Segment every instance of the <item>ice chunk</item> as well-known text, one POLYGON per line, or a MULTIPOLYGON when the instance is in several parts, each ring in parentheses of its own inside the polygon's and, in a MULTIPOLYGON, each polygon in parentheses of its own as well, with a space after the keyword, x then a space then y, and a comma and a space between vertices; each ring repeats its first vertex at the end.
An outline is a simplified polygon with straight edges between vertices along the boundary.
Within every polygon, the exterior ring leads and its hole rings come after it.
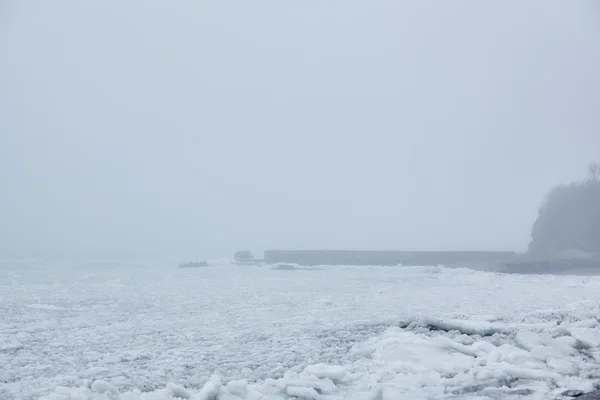
POLYGON ((592 319, 588 319, 581 321, 575 322, 573 325, 576 327, 589 328, 596 328, 600 322, 595 318, 592 319))
MULTIPOLYGON (((455 374, 460 371, 466 371, 473 367, 474 357, 457 351, 448 345, 449 341, 440 336, 430 337, 409 332, 397 331, 391 329, 375 344, 376 350, 374 357, 380 361, 393 363, 404 372, 415 373, 421 373, 427 370, 435 371, 441 374, 455 374)), ((456 343, 455 347, 462 347, 461 343, 456 343)))
POLYGON ((316 390, 310 387, 288 386, 286 391, 288 395, 299 398, 316 400, 320 397, 316 390))
POLYGON ((317 364, 315 365, 307 366, 304 371, 305 373, 316 376, 318 378, 328 378, 335 382, 343 379, 346 373, 344 368, 340 366, 330 366, 323 364, 317 364))
POLYGON ((0 353, 5 352, 9 352, 23 349, 24 347, 21 343, 15 342, 11 343, 0 343, 0 353))
POLYGON ((550 358, 554 356, 560 355, 560 352, 556 349, 548 346, 544 346, 540 345, 538 346, 533 346, 530 350, 530 354, 531 352, 532 356, 541 361, 545 362, 550 358))
POLYGON ((92 383, 91 388, 92 391, 99 394, 108 394, 112 396, 117 397, 119 396, 119 391, 112 385, 102 380, 97 380, 92 383))
POLYGON ((488 342, 484 341, 479 341, 474 343, 471 347, 472 348, 477 352, 482 353, 489 353, 495 349, 497 347, 492 344, 488 342))
POLYGON ((575 338, 579 342, 582 347, 587 348, 595 348, 600 347, 600 333, 597 329, 583 328, 572 328, 568 330, 570 330, 571 336, 575 338))
POLYGON ((286 386, 290 386, 309 387, 316 389, 320 393, 332 393, 338 390, 337 386, 335 384, 332 380, 328 378, 320 379, 307 379, 289 378, 284 379, 286 386))
MULTIPOLYGON (((572 352, 574 354, 576 353, 575 349, 578 345, 578 343, 579 343, 577 339, 571 336, 560 336, 554 339, 554 345, 558 346, 558 345, 562 346, 565 350, 566 351, 572 352)), ((569 334, 571 333, 567 332, 565 333, 571 335, 569 334)))
POLYGON ((191 395, 185 388, 179 385, 177 385, 173 383, 168 383, 167 385, 167 389, 169 389, 173 397, 177 397, 185 399, 190 399, 191 395))
POLYGON ((380 387, 378 387, 367 393, 361 393, 356 396, 351 399, 353 400, 383 400, 383 389, 380 387))
POLYGON ((511 329, 507 325, 489 322, 471 321, 461 320, 457 319, 453 320, 445 320, 433 318, 428 318, 424 320, 424 325, 430 327, 444 331, 457 331, 469 335, 477 334, 483 336, 489 336, 498 333, 508 333, 511 329))
POLYGON ((529 350, 539 345, 541 341, 539 335, 533 332, 529 331, 519 331, 515 338, 518 344, 522 346, 524 349, 529 350))
POLYGON ((338 389, 336 385, 331 378, 321 378, 317 383, 316 389, 319 389, 322 393, 326 394, 336 392, 338 389))
POLYGON ((506 373, 514 378, 544 381, 558 377, 556 374, 551 372, 541 370, 526 368, 514 367, 504 367, 503 369, 506 373))
MULTIPOLYGON (((126 392, 119 397, 118 400, 140 400, 140 394, 138 393, 130 392, 126 392)), ((86 398, 83 399, 87 400, 86 398)))
POLYGON ((531 362, 535 363, 540 361, 533 357, 531 353, 513 345, 509 344, 503 344, 490 352, 488 356, 488 363, 495 363, 506 362, 512 364, 521 364, 531 362))
POLYGON ((237 396, 244 397, 246 396, 248 382, 246 379, 242 379, 244 380, 231 381, 227 383, 226 388, 229 392, 237 396))
POLYGON ((552 369, 558 373, 562 375, 576 375, 579 370, 576 364, 566 360, 560 358, 550 357, 546 360, 547 365, 552 369))
POLYGON ((439 343, 444 347, 449 348, 447 349, 453 350, 466 355, 475 357, 478 353, 473 349, 443 336, 437 338, 439 343))
POLYGON ((489 368, 484 368, 480 370, 475 370, 477 371, 475 376, 478 381, 488 381, 504 379, 505 378, 507 374, 500 370, 489 368))
POLYGON ((245 400, 261 400, 263 396, 261 393, 253 390, 247 390, 246 397, 245 395, 245 400))
POLYGON ((221 392, 218 396, 218 400, 243 400, 243 397, 240 397, 236 395, 227 392, 225 393, 221 392))
POLYGON ((202 388, 199 393, 193 396, 192 400, 216 400, 219 394, 221 385, 218 378, 213 377, 208 381, 206 383, 202 388))

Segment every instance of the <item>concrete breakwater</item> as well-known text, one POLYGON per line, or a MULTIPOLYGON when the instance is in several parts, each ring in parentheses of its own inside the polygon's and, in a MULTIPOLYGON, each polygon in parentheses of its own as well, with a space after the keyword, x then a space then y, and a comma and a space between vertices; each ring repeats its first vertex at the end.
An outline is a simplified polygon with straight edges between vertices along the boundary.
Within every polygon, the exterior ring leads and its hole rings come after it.
POLYGON ((263 260, 267 263, 287 263, 305 266, 322 265, 355 265, 359 266, 374 265, 385 266, 408 265, 446 265, 466 263, 503 263, 513 261, 516 257, 516 253, 509 251, 355 251, 333 250, 265 250, 263 260))

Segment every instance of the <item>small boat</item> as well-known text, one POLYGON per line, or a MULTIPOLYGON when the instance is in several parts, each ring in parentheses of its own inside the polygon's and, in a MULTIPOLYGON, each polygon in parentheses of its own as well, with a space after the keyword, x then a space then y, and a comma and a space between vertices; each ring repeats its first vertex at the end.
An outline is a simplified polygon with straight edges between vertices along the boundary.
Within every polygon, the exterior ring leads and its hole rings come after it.
POLYGON ((240 250, 242 251, 237 251, 234 255, 234 264, 241 265, 258 265, 263 260, 255 259, 251 252, 247 250, 240 250))
POLYGON ((246 250, 235 251, 234 257, 235 261, 239 263, 243 263, 252 262, 254 261, 254 257, 250 251, 246 250))
POLYGON ((183 263, 178 266, 181 268, 189 268, 202 267, 206 267, 210 265, 205 261, 200 261, 202 262, 191 262, 183 263))

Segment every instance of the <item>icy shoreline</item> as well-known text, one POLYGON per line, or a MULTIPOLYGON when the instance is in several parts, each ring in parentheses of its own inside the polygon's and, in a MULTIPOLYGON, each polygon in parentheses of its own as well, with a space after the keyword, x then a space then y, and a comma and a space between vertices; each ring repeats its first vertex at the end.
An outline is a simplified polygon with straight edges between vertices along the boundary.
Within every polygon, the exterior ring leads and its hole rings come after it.
POLYGON ((451 398, 504 398, 518 393, 523 398, 555 398, 567 390, 591 391, 600 379, 600 325, 600 278, 507 275, 434 267, 386 268, 324 267, 312 270, 280 271, 257 267, 226 266, 197 269, 174 269, 162 264, 132 266, 124 265, 101 269, 65 266, 2 269, 8 279, 0 283, 0 398, 9 399, 121 399, 165 400, 186 392, 193 400, 217 391, 223 399, 248 398, 248 392, 278 400, 293 396, 360 399, 380 396, 384 399, 451 398), (310 368, 335 369, 344 376, 317 377, 310 368), (243 385, 247 397, 238 395, 243 385))
POLYGON ((390 327, 382 334, 353 346, 350 352, 360 356, 356 361, 345 366, 310 365, 299 373, 288 371, 279 379, 269 378, 259 383, 249 384, 247 380, 231 381, 225 384, 216 376, 211 377, 198 392, 172 383, 163 388, 147 393, 133 390, 120 394, 116 387, 103 381, 95 381, 90 388, 58 388, 54 394, 42 398, 46 400, 93 399, 119 398, 125 400, 141 399, 145 400, 183 398, 198 400, 222 399, 233 400, 285 399, 291 398, 322 400, 349 399, 450 398, 456 396, 490 399, 513 396, 560 399, 564 393, 584 393, 593 391, 600 378, 600 324, 596 317, 572 323, 522 324, 518 326, 502 326, 498 323, 451 320, 445 321, 414 321, 404 328, 390 327))

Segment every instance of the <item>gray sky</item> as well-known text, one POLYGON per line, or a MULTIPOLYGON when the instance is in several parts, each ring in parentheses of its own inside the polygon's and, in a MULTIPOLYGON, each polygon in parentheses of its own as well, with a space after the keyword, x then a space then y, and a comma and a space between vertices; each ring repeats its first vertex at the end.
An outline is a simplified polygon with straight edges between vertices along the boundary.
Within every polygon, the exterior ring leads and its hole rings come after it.
POLYGON ((0 14, 0 253, 115 251, 143 254, 222 256, 238 248, 432 249, 525 249, 543 195, 554 184, 584 177, 588 161, 600 158, 600 9, 596 1, 328 1, 96 1, 2 1, 0 14))

